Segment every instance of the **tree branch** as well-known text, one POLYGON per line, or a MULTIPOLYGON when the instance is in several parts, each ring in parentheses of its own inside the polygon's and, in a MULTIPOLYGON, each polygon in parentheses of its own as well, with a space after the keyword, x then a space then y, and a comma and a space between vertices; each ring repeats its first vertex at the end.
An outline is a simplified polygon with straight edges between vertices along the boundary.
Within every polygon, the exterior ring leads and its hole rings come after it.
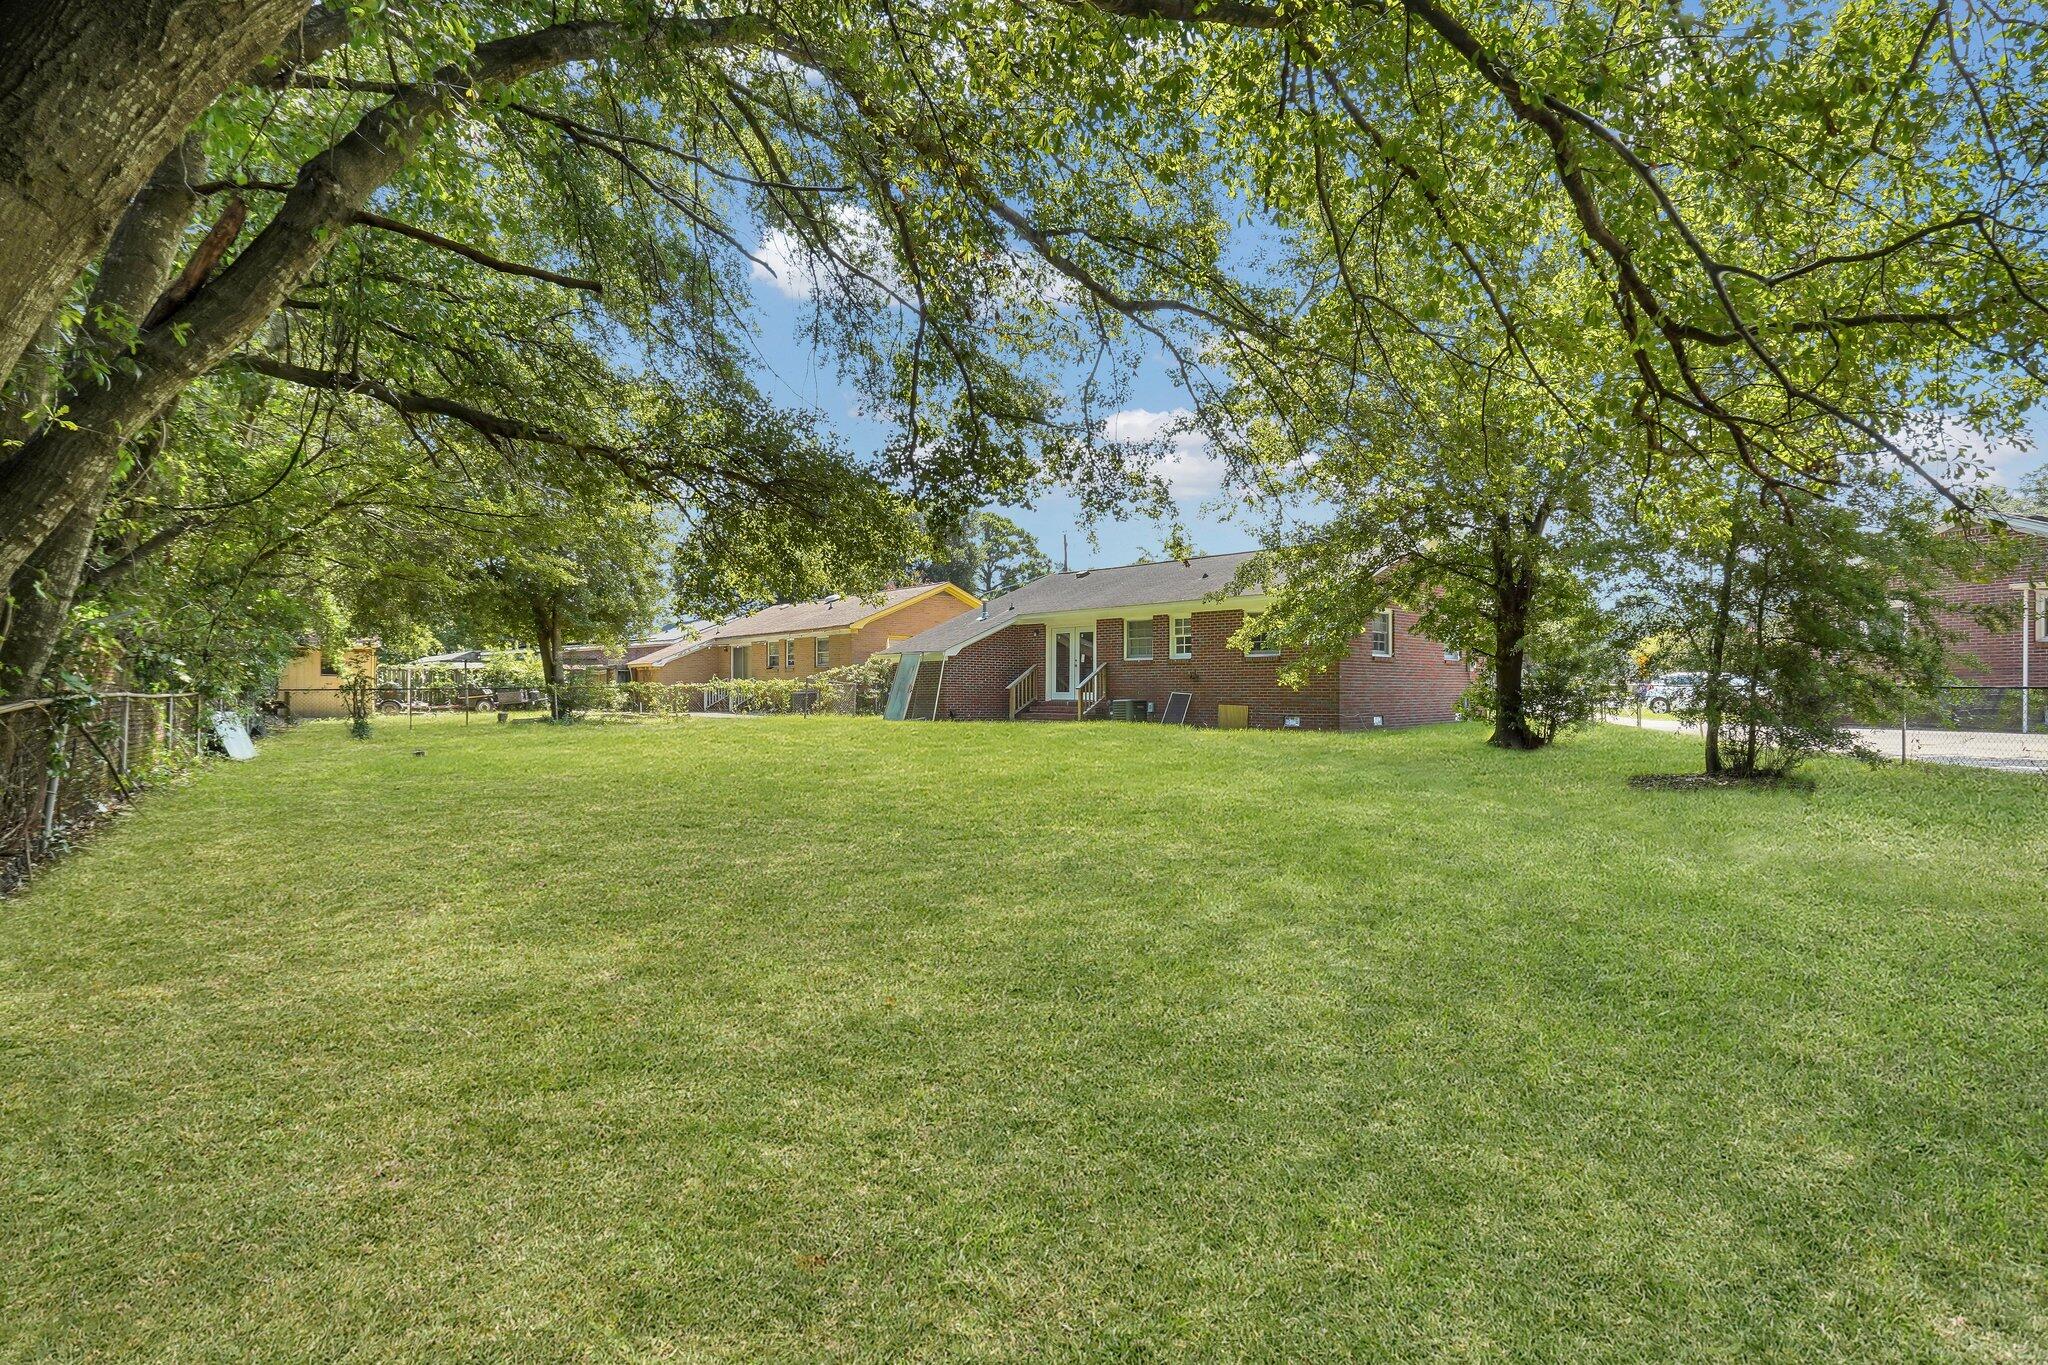
POLYGON ((501 258, 476 247, 378 213, 360 210, 351 215, 353 223, 393 233, 457 255, 498 272, 541 280, 564 287, 602 295, 603 289, 601 282, 573 276, 501 258))

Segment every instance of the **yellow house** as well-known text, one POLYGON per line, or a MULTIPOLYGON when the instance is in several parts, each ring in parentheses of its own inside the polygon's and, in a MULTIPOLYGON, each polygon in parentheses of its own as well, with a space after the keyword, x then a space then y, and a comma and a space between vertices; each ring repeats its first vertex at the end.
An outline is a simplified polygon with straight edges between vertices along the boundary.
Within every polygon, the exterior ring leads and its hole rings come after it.
POLYGON ((354 641, 335 659, 316 642, 304 643, 282 672, 275 692, 286 715, 293 719, 347 717, 347 700, 340 688, 352 676, 376 677, 378 640, 371 639, 354 641))
POLYGON ((730 678, 797 678, 858 663, 919 632, 980 607, 980 599, 947 581, 890 589, 874 599, 836 596, 809 602, 780 604, 704 629, 693 639, 682 640, 628 662, 634 682, 695 685, 730 678))

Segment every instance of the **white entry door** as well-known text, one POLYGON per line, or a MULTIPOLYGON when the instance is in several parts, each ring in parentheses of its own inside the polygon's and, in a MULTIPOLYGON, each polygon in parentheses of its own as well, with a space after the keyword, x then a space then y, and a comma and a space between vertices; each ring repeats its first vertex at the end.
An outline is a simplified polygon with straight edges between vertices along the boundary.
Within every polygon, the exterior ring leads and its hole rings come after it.
POLYGON ((1073 699, 1078 688, 1095 668, 1095 633, 1093 629, 1067 628, 1048 631, 1048 654, 1046 674, 1048 685, 1047 696, 1052 699, 1073 699))

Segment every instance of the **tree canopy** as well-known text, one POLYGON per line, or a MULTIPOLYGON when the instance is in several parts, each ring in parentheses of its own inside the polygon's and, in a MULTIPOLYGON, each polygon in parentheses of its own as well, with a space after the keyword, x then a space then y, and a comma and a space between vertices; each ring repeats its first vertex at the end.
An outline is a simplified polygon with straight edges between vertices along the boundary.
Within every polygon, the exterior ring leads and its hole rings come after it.
MULTIPOLYGON (((1899 468, 1960 509, 1972 502, 1959 434, 2008 435, 2042 394, 2042 26, 2028 14, 1938 1, 1542 6, 1528 0, 916 2, 783 1, 767 7, 431 0, 402 9, 168 0, 151 9, 186 60, 31 4, 4 70, 28 61, 0 107, 17 170, 0 210, 0 251, 23 263, 0 350, 0 578, 9 581, 8 686, 33 688, 62 634, 146 586, 256 556, 271 568, 298 546, 320 602, 345 602, 344 563, 302 520, 481 526, 524 487, 523 518, 619 498, 658 510, 687 546, 677 581, 706 605, 874 585, 929 552, 920 531, 1056 483, 1099 513, 1145 488, 1144 454, 1100 436, 1139 359, 1161 357, 1247 488, 1336 500, 1338 531, 1390 516, 1408 546, 1507 509, 1543 533, 1550 495, 1580 527, 1623 505, 1639 535, 1698 523, 1737 470, 1789 522, 1899 468), (803 274, 811 333, 888 434, 865 452, 763 395, 750 322, 752 276, 774 264, 803 274), (61 213, 24 210, 17 191, 74 167, 61 213)), ((1303 631, 1332 631, 1357 601, 1305 610, 1303 631)))

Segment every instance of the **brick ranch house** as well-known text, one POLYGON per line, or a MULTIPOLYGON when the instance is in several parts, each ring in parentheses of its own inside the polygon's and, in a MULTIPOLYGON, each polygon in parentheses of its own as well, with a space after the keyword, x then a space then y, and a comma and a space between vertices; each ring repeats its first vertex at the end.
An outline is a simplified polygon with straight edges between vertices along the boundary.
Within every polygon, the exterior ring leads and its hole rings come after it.
POLYGON ((1229 592, 1234 576, 1255 551, 1049 574, 897 645, 901 662, 888 714, 898 718, 979 720, 1092 718, 1108 715, 1114 702, 1130 699, 1159 719, 1171 692, 1192 694, 1186 718, 1191 724, 1353 730, 1451 721, 1471 675, 1463 659, 1415 631, 1415 614, 1399 607, 1381 615, 1369 632, 1354 639, 1341 662, 1292 690, 1276 677, 1296 656, 1284 650, 1236 649, 1227 643, 1249 612, 1256 614, 1269 598, 1229 592))
POLYGON ((689 639, 710 628, 710 623, 702 620, 691 620, 649 636, 629 640, 622 654, 615 654, 603 645, 583 643, 565 645, 558 654, 563 672, 602 672, 619 684, 635 681, 631 671, 631 665, 652 654, 689 639))
POLYGON ((1986 512, 1983 519, 2031 542, 2018 565, 1980 581, 1951 583, 1943 595, 1959 609, 1943 615, 1941 625, 1952 635, 1951 648, 1958 657, 1957 677, 1962 683, 2003 687, 2048 687, 2048 515, 1986 512), (1963 608, 2006 607, 2006 619, 1989 625, 1964 612, 1963 608))
POLYGON ((699 630, 693 638, 678 640, 626 662, 634 683, 703 684, 730 678, 795 678, 863 662, 897 642, 976 610, 981 600, 947 581, 890 589, 874 599, 835 596, 808 602, 779 604, 699 630))

